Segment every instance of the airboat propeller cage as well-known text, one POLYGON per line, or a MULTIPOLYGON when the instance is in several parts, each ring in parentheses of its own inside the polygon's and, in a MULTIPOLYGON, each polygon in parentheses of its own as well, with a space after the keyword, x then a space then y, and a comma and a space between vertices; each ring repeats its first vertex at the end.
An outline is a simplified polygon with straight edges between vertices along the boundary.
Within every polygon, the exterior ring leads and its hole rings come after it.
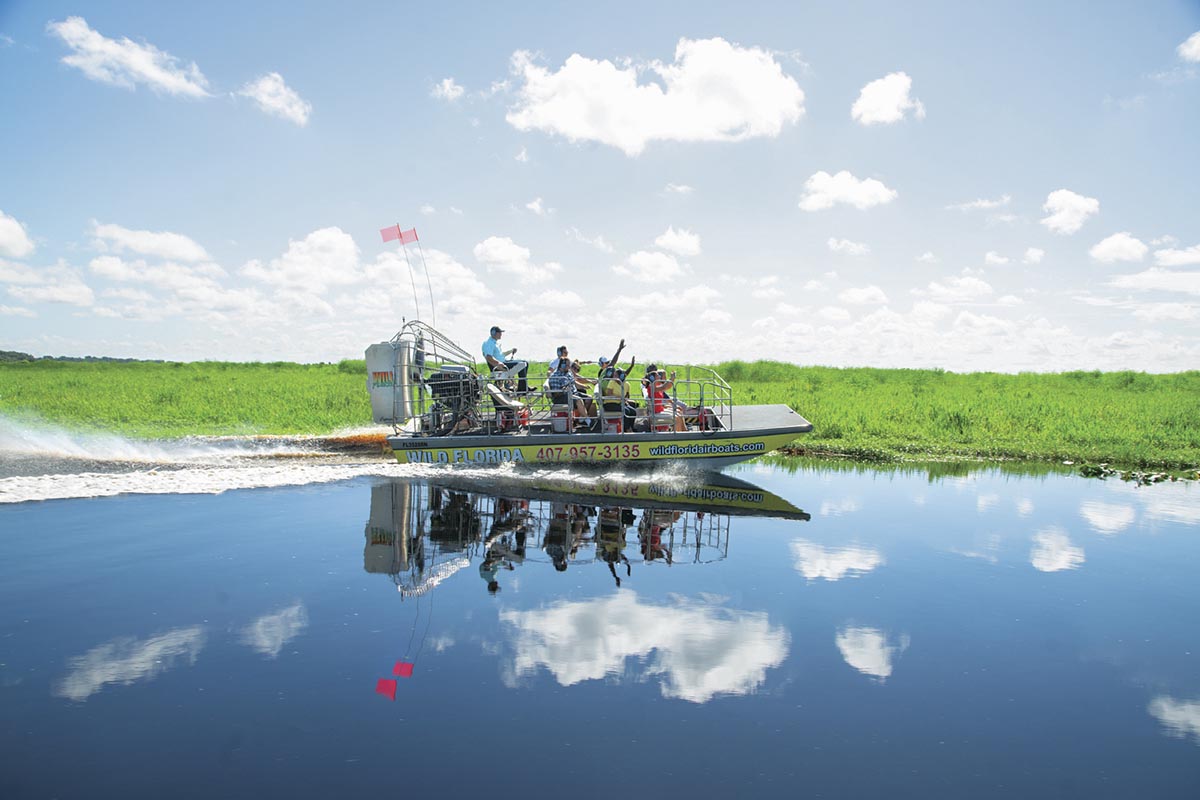
POLYGON ((478 387, 471 384, 476 374, 476 365, 473 357, 439 332, 422 322, 415 320, 407 323, 390 341, 369 345, 365 352, 367 387, 371 400, 373 419, 376 423, 386 423, 398 427, 419 413, 419 396, 423 389, 436 396, 476 397, 478 387))

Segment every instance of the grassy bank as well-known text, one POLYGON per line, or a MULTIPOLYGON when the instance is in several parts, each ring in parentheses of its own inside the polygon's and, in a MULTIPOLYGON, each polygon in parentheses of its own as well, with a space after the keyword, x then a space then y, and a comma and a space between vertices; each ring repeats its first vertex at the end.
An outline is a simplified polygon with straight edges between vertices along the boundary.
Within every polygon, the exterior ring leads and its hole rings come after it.
MULTIPOLYGON (((787 403, 812 421, 816 431, 796 442, 798 453, 846 455, 862 459, 975 457, 1104 462, 1131 466, 1179 469, 1200 465, 1200 372, 1153 375, 1131 372, 1003 375, 991 373, 954 374, 934 370, 837 369, 764 362, 726 362, 716 368, 733 386, 735 399, 742 403, 787 403)), ((68 427, 90 427, 151 438, 196 434, 251 434, 320 433, 371 424, 363 361, 346 361, 336 365, 197 363, 65 363, 41 361, 0 365, 0 412, 11 418, 39 419, 68 427)))

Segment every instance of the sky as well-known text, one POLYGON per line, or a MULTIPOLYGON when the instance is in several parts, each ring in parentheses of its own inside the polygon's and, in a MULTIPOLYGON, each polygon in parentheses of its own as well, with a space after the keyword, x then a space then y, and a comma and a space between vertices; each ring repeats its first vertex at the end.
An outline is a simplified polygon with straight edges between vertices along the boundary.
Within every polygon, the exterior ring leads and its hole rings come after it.
POLYGON ((956 371, 1180 370, 1200 367, 1200 0, 1146 2, 687 3, 525 4, 0 2, 0 349, 52 355, 243 361, 360 359, 367 345, 392 338, 406 319, 422 318, 475 352, 495 324, 520 357, 549 360, 560 343, 583 359, 611 353, 622 336, 639 362, 773 359, 834 366, 935 367, 956 371), (406 247, 382 239, 379 229, 397 224, 420 238, 406 247))

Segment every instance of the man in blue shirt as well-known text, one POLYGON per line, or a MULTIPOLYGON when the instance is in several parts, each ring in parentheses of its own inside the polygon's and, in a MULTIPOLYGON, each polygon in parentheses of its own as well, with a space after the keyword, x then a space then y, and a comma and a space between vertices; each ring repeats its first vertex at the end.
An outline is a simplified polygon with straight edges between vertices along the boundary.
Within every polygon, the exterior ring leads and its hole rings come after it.
POLYGON ((490 337, 482 343, 482 353, 493 373, 493 377, 502 380, 510 380, 515 377, 519 378, 517 392, 522 393, 527 393, 527 375, 528 365, 526 361, 509 360, 510 356, 515 353, 517 349, 513 348, 507 351, 501 351, 499 341, 504 331, 498 326, 493 326, 490 331, 490 337))

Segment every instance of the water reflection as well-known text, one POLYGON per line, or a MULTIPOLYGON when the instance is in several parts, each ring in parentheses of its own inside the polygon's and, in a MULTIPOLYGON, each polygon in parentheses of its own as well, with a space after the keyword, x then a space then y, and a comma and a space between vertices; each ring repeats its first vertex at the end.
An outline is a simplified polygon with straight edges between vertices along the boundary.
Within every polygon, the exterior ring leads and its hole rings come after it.
MULTIPOLYGON (((430 483, 399 479, 372 486, 370 517, 366 526, 363 562, 366 572, 390 575, 404 598, 424 595, 449 576, 477 561, 479 574, 490 594, 501 592, 506 574, 528 565, 543 563, 558 572, 601 565, 608 571, 616 587, 633 574, 634 565, 700 563, 723 560, 728 554, 731 517, 743 515, 772 516, 804 521, 809 515, 768 491, 728 476, 715 475, 669 487, 660 480, 643 483, 629 481, 558 484, 559 479, 481 485, 452 477, 430 483)), ((839 562, 825 573, 869 570, 882 561, 878 553, 852 548, 831 557, 839 562)))
POLYGON ((287 643, 301 634, 308 625, 307 611, 302 603, 298 602, 276 612, 263 615, 245 627, 242 631, 241 641, 261 654, 275 659, 287 643))
POLYGON ((91 649, 86 654, 69 659, 69 673, 56 685, 54 695, 82 702, 108 684, 128 685, 143 680, 150 680, 181 662, 193 665, 205 644, 206 634, 204 627, 198 625, 170 630, 165 633, 141 640, 130 637, 120 637, 91 649))
POLYGON ((1033 536, 1033 546, 1030 552, 1030 564, 1039 571, 1048 572, 1076 569, 1085 562, 1085 554, 1081 547, 1074 546, 1064 531, 1056 527, 1051 527, 1038 532, 1033 536))
POLYGON ((1200 746, 1200 699, 1188 701, 1178 700, 1170 696, 1163 695, 1153 699, 1147 709, 1151 715, 1158 719, 1165 729, 1168 735, 1179 738, 1192 737, 1200 746))
POLYGON ((764 682, 766 671, 782 663, 788 654, 790 636, 782 626, 771 624, 765 612, 736 611, 709 604, 702 598, 675 598, 671 605, 643 601, 631 590, 607 597, 575 602, 562 601, 537 610, 501 612, 500 619, 509 629, 509 638, 515 654, 504 680, 510 685, 544 667, 561 686, 625 675, 635 681, 658 677, 662 696, 703 704, 717 695, 742 695, 752 693, 764 682), (632 673, 625 672, 632 658, 632 673))
POLYGON ((1103 534, 1116 534, 1126 529, 1135 521, 1136 513, 1132 506, 1121 504, 1113 504, 1095 501, 1084 501, 1080 507, 1080 515, 1097 532, 1103 534))
POLYGON ((823 579, 829 581, 837 581, 844 577, 858 577, 871 571, 885 563, 883 555, 876 549, 855 545, 840 547, 826 547, 799 537, 790 543, 790 548, 795 561, 794 568, 808 580, 823 579))
POLYGON ((882 682, 892 674, 894 657, 909 647, 908 636, 902 636, 897 644, 889 643, 888 638, 884 632, 874 628, 848 626, 839 631, 836 638, 836 644, 847 664, 862 673, 877 678, 882 682))

